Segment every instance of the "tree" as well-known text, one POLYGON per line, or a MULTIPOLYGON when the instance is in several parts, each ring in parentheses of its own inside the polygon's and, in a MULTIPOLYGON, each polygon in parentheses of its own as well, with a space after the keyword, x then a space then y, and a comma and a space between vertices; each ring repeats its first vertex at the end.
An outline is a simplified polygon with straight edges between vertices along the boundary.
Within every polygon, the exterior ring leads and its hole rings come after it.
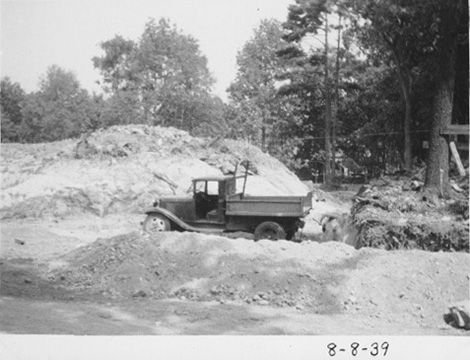
POLYGON ((21 142, 20 131, 20 127, 23 120, 22 108, 25 97, 25 93, 18 83, 12 83, 8 77, 6 77, 1 80, 0 84, 1 88, 0 92, 1 118, 1 142, 21 142))
POLYGON ((341 55, 342 51, 340 50, 341 46, 342 24, 342 18, 343 16, 341 11, 338 11, 337 39, 336 56, 335 66, 334 85, 334 93, 332 111, 331 137, 332 147, 332 164, 336 164, 336 141, 338 118, 338 113, 340 97, 339 93, 340 87, 340 69, 341 55))
POLYGON ((438 28, 436 69, 437 75, 433 104, 432 125, 430 137, 430 145, 426 175, 426 188, 439 190, 442 196, 448 196, 449 151, 446 139, 441 134, 442 130, 451 124, 452 118, 454 99, 455 67, 459 32, 467 33, 467 47, 468 45, 468 3, 463 0, 457 0, 450 3, 438 3, 439 15, 440 15, 436 24, 438 28))
POLYGON ((266 19, 260 22, 251 39, 247 41, 237 55, 237 75, 235 80, 228 89, 231 108, 231 126, 236 137, 245 139, 259 146, 273 155, 288 162, 287 157, 293 157, 295 139, 290 139, 289 129, 297 120, 292 111, 292 104, 287 97, 279 96, 278 90, 282 83, 281 77, 288 65, 283 58, 279 57, 278 53, 286 47, 286 42, 282 39, 284 34, 280 21, 266 19))
POLYGON ((345 155, 353 159, 367 170, 371 176, 378 176, 382 173, 393 172, 402 168, 402 154, 400 144, 402 137, 402 128, 400 122, 392 121, 403 114, 397 77, 393 69, 385 65, 374 66, 357 60, 356 68, 352 67, 350 74, 353 81, 342 83, 343 100, 339 109, 339 116, 341 123, 339 130, 338 148, 342 150, 345 155))
POLYGON ((393 64, 398 78, 405 108, 403 126, 404 141, 403 154, 404 169, 410 172, 413 160, 411 130, 413 121, 412 116, 412 88, 414 79, 413 71, 432 49, 432 25, 433 19, 429 15, 429 2, 418 0, 387 0, 378 2, 373 0, 353 0, 349 2, 353 7, 355 12, 365 21, 357 29, 363 46, 369 50, 369 55, 378 58, 384 62, 393 64))
POLYGON ((213 81, 207 67, 207 58, 200 53, 198 42, 192 37, 182 33, 166 19, 160 19, 158 23, 153 18, 146 23, 143 34, 137 41, 127 40, 119 36, 100 44, 105 55, 92 58, 95 67, 100 71, 103 77, 103 87, 112 97, 113 110, 108 113, 108 123, 143 123, 168 126, 173 126, 191 131, 197 128, 199 122, 207 121, 202 112, 198 112, 200 117, 195 118, 191 111, 202 104, 217 106, 217 101, 207 101, 213 81))
POLYGON ((344 51, 340 49, 341 41, 342 21, 348 13, 342 2, 337 0, 297 0, 295 5, 290 5, 288 19, 284 26, 288 33, 284 38, 293 43, 298 43, 301 47, 303 42, 314 43, 317 50, 309 55, 317 62, 315 72, 323 74, 323 88, 324 110, 323 115, 324 149, 323 153, 324 159, 324 169, 325 183, 331 184, 334 175, 336 146, 336 135, 338 120, 338 111, 341 55, 344 51), (331 71, 331 50, 335 50, 334 89, 332 91, 331 71), (330 34, 332 29, 337 31, 337 45, 335 49, 330 44, 330 34), (323 46, 323 60, 318 63, 318 49, 323 46), (316 37, 323 32, 324 37, 323 41, 316 37), (333 17, 336 21, 331 21, 333 17))
POLYGON ((267 137, 270 136, 274 125, 277 119, 274 113, 274 109, 276 94, 276 75, 279 71, 281 65, 275 53, 283 47, 282 38, 282 31, 279 23, 273 20, 263 20, 255 31, 253 38, 247 42, 237 56, 237 65, 238 67, 236 79, 230 86, 228 90, 231 100, 239 109, 243 113, 248 115, 245 127, 248 132, 253 132, 253 136, 258 137, 258 141, 254 140, 260 145, 262 149, 266 149, 267 141, 267 137))
POLYGON ((51 65, 40 79, 38 92, 27 95, 22 109, 23 121, 21 128, 21 136, 25 142, 44 142, 60 140, 77 136, 84 132, 98 127, 100 113, 98 109, 99 100, 90 98, 86 90, 82 89, 74 73, 63 69, 56 65, 51 65))

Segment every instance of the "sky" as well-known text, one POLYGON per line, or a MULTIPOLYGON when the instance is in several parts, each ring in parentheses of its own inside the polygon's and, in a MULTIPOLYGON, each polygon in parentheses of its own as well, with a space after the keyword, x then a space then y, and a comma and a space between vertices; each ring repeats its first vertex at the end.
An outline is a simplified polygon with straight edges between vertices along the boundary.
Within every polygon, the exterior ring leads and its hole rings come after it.
POLYGON ((100 79, 99 72, 93 68, 92 57, 103 55, 99 44, 120 35, 136 42, 144 30, 145 23, 151 18, 158 20, 163 17, 167 18, 185 34, 190 35, 198 40, 201 52, 207 57, 209 70, 216 79, 214 94, 226 99, 225 91, 236 76, 236 54, 250 38, 262 19, 274 18, 284 22, 287 17, 288 7, 295 0, 114 0, 57 0, 53 1, 35 0, 1 0, 0 15, 0 42, 1 60, 0 73, 2 78, 8 76, 12 82, 17 82, 28 93, 38 90, 39 77, 46 73, 48 67, 54 64, 68 71, 74 72, 82 87, 92 92, 101 93, 100 86, 95 82, 100 79))

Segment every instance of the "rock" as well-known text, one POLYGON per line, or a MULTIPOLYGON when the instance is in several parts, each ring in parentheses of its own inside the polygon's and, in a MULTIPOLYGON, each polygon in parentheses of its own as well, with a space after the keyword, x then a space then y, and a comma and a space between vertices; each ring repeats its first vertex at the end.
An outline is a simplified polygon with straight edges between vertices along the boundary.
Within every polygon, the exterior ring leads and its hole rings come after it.
POLYGON ((14 241, 16 241, 14 242, 20 245, 24 245, 25 243, 25 241, 21 239, 17 238, 16 237, 14 241))
POLYGON ((352 295, 352 296, 349 297, 347 301, 347 302, 351 304, 355 304, 357 301, 356 297, 352 295))
POLYGON ((406 225, 408 221, 408 219, 406 218, 399 218, 397 222, 397 225, 402 226, 406 225))
POLYGON ((219 295, 221 292, 217 286, 213 286, 210 290, 210 294, 213 295, 219 295))
POLYGON ((99 317, 105 319, 110 319, 112 318, 111 314, 106 313, 102 312, 101 312, 97 314, 98 316, 99 317))
POLYGON ((146 297, 147 295, 147 293, 143 290, 139 290, 135 292, 132 295, 132 297, 146 297))
POLYGON ((455 323, 455 326, 463 329, 470 330, 470 301, 461 301, 450 306, 449 309, 451 315, 455 323))
POLYGON ((413 181, 412 181, 411 185, 411 189, 414 191, 419 191, 424 184, 425 183, 415 180, 413 181))

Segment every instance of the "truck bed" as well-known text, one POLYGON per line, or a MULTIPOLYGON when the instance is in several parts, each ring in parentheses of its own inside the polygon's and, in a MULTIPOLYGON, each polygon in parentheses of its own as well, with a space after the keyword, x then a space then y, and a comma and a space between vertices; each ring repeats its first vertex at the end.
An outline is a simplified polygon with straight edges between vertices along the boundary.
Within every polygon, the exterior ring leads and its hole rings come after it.
POLYGON ((235 195, 227 199, 226 204, 226 215, 233 216, 255 216, 278 217, 303 217, 308 213, 312 205, 312 193, 310 192, 305 196, 245 196, 235 195))

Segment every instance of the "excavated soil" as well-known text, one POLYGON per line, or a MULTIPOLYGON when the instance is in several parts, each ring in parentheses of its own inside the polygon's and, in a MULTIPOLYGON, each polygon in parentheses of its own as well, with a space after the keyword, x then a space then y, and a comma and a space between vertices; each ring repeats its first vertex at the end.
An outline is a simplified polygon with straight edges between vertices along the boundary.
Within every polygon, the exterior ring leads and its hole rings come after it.
MULTIPOLYGON (((469 252, 431 251, 403 246, 375 248, 356 246, 355 225, 350 213, 358 189, 325 192, 313 186, 313 209, 306 219, 306 226, 294 241, 253 241, 252 235, 239 233, 223 236, 171 232, 153 236, 140 233, 143 212, 157 196, 186 195, 191 179, 200 176, 230 174, 238 161, 248 159, 253 163, 247 191, 253 195, 305 195, 309 189, 279 162, 247 144, 217 139, 196 139, 179 130, 135 125, 101 130, 85 138, 48 144, 2 144, 1 160, 2 186, 0 210, 1 225, 0 280, 0 327, 3 334, 152 335, 200 334, 275 335, 469 335, 468 330, 462 329, 448 308, 457 303, 469 304, 469 252), (324 214, 333 214, 332 221, 320 224, 324 214)), ((382 218, 411 220, 414 215, 409 209, 392 207, 382 214, 382 218)), ((384 208, 374 206, 382 199, 361 197, 372 217, 384 208)), ((436 220, 452 224, 465 221, 440 212, 436 220)), ((374 239, 373 227, 367 227, 367 239, 374 239)), ((386 233, 375 234, 380 246, 386 233)))
POLYGON ((397 174, 374 180, 360 189, 355 197, 355 201, 351 213, 351 218, 358 232, 355 242, 356 247, 364 246, 388 249, 421 249, 431 251, 448 251, 469 252, 469 218, 468 209, 469 183, 468 176, 462 177, 455 175, 451 182, 452 186, 448 198, 442 197, 437 193, 424 188, 423 175, 417 175, 413 177, 397 174))
POLYGON ((335 314, 346 313, 370 316, 401 317, 408 321, 420 321, 423 325, 432 326, 442 321, 442 310, 450 303, 468 295, 468 256, 464 254, 438 254, 415 251, 403 252, 387 252, 369 249, 356 250, 349 246, 338 242, 317 243, 308 241, 297 244, 284 241, 254 241, 186 233, 165 233, 151 237, 130 233, 107 239, 97 240, 88 246, 75 250, 51 265, 55 268, 45 276, 61 286, 82 291, 97 292, 116 299, 133 297, 178 298, 182 300, 227 302, 290 307, 319 314, 335 314))
POLYGON ((220 139, 193 138, 186 132, 171 128, 156 127, 141 125, 113 126, 104 130, 99 130, 80 140, 76 139, 44 144, 2 144, 1 158, 2 190, 0 196, 0 219, 59 217, 90 213, 101 217, 111 214, 126 212, 137 213, 149 207, 158 196, 189 196, 191 180, 198 177, 223 175, 233 173, 238 162, 249 160, 251 175, 245 193, 253 195, 305 195, 309 189, 281 163, 259 149, 246 143, 220 139))
POLYGON ((322 240, 320 225, 310 224, 311 233, 305 234, 302 242, 251 240, 234 233, 233 237, 214 236, 192 233, 163 233, 156 236, 142 235, 137 227, 142 215, 122 214, 100 218, 87 216, 60 220, 9 220, 2 223, 2 238, 0 323, 4 333, 67 334, 309 334, 468 335, 468 331, 457 327, 449 316, 449 306, 461 301, 469 301, 469 253, 428 252, 420 250, 403 250, 389 251, 367 248, 357 249, 342 243, 322 240))

